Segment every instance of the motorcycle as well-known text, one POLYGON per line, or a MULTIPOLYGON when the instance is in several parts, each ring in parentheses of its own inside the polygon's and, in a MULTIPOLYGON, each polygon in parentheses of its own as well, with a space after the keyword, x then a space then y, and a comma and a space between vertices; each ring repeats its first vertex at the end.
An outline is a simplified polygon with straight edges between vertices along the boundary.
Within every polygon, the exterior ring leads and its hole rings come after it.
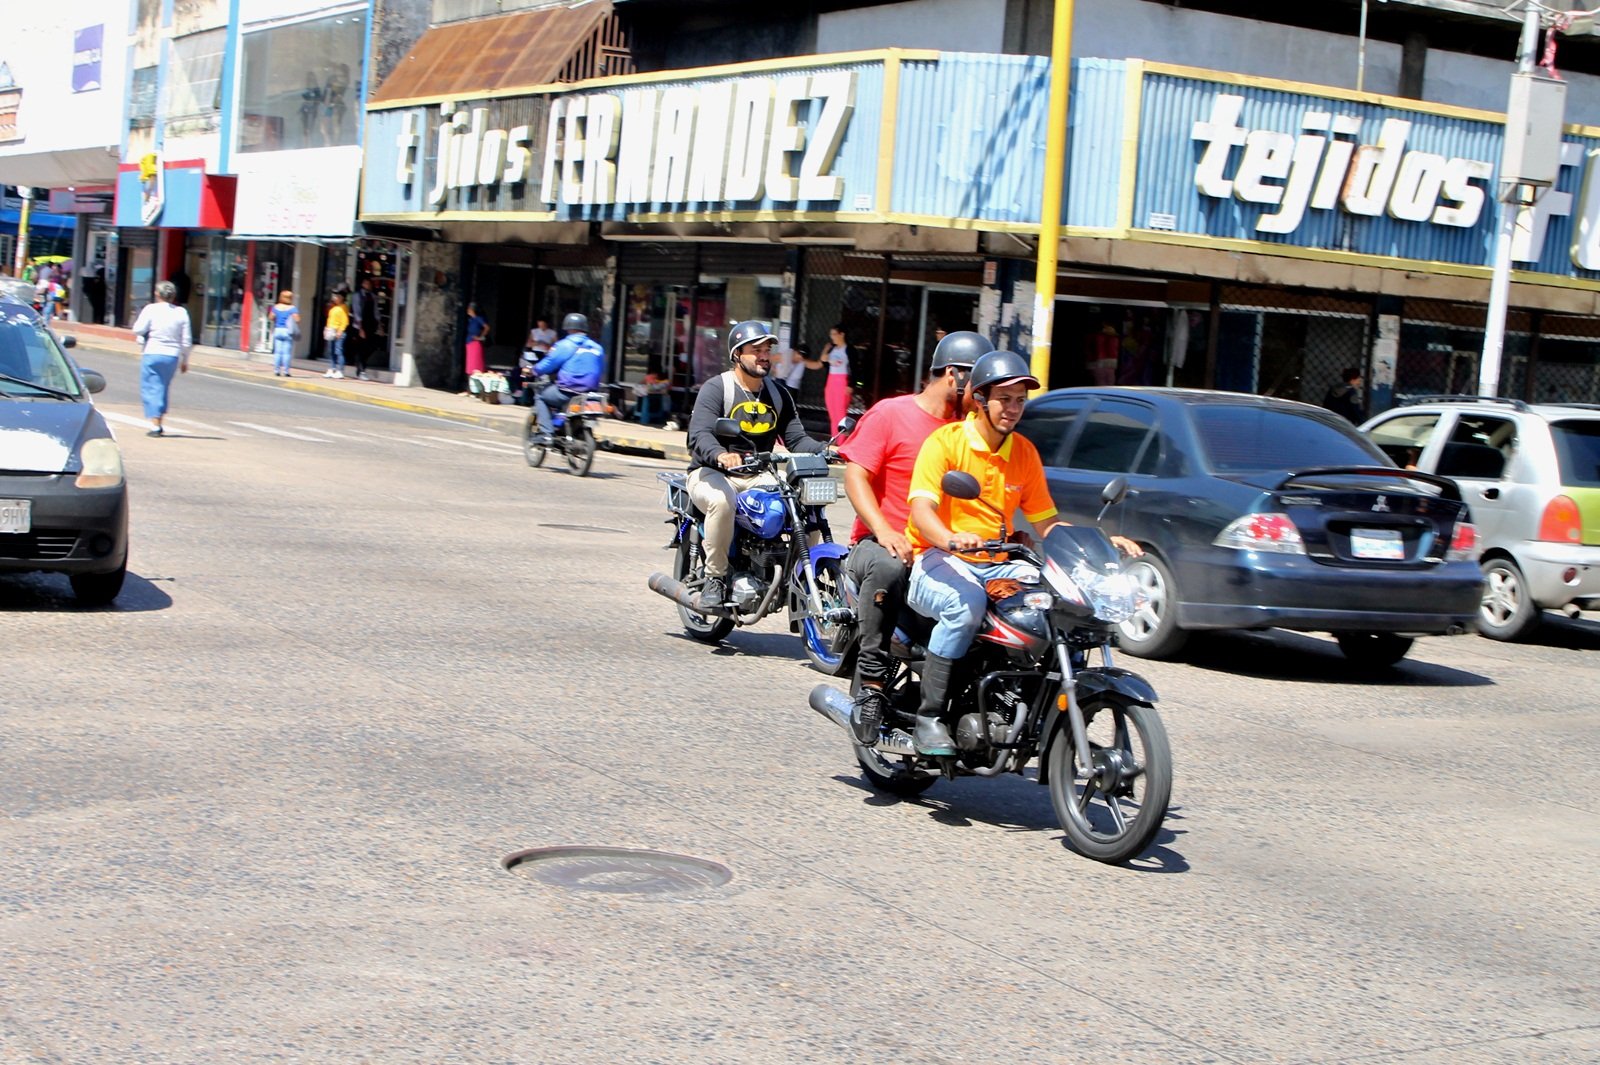
MULTIPOLYGON (((1155 707, 1156 691, 1142 676, 1112 664, 1115 628, 1139 608, 1140 589, 1121 568, 1117 549, 1097 526, 1056 525, 1036 547, 995 539, 979 550, 1033 566, 1018 577, 988 581, 989 607, 974 643, 951 686, 949 712, 957 753, 953 758, 918 755, 911 734, 920 700, 920 667, 934 623, 907 608, 902 612, 892 643, 893 668, 884 688, 888 705, 876 745, 857 743, 851 725, 852 696, 825 683, 811 692, 809 705, 848 734, 866 780, 874 789, 903 799, 919 795, 943 777, 1019 775, 1037 758, 1037 782, 1048 788, 1054 811, 1072 847, 1085 856, 1108 863, 1121 863, 1143 851, 1162 824, 1170 798, 1171 758, 1168 736, 1155 707)), ((970 474, 952 470, 940 483, 946 494, 967 500, 979 497, 978 483, 970 474)), ((1107 508, 1126 494, 1126 480, 1119 477, 1108 483, 1101 498, 1107 508)))
POLYGON ((597 446, 594 424, 608 412, 608 401, 604 392, 590 391, 571 396, 564 409, 551 411, 553 432, 547 437, 540 433, 535 413, 530 411, 524 426, 524 453, 528 466, 537 468, 542 465, 551 449, 564 455, 570 472, 581 477, 590 473, 597 446))
MULTIPOLYGON (((741 491, 735 507, 735 529, 727 575, 729 606, 723 610, 701 611, 695 600, 705 581, 703 543, 704 517, 690 499, 686 473, 660 473, 674 538, 664 547, 675 552, 672 574, 653 572, 647 586, 676 603, 683 626, 690 636, 707 643, 721 642, 735 627, 750 626, 785 606, 791 632, 801 633, 808 658, 814 667, 837 677, 850 666, 836 656, 824 657, 834 640, 834 629, 854 614, 842 602, 843 562, 849 548, 834 542, 825 508, 839 497, 840 485, 831 477, 825 455, 782 452, 753 452, 729 474, 744 477, 771 470, 778 483, 741 491)), ((743 438, 737 421, 722 417, 715 426, 717 438, 733 448, 743 438)), ((836 439, 848 434, 855 421, 846 418, 836 439)))

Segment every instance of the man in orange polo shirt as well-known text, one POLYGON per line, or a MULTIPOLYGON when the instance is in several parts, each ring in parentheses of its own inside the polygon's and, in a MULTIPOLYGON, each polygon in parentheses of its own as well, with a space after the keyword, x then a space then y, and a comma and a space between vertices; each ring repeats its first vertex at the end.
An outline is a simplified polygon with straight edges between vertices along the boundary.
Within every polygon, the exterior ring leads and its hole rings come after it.
MULTIPOLYGON (((964 420, 935 429, 920 450, 911 481, 908 535, 917 554, 906 597, 912 608, 936 621, 921 672, 921 698, 913 741, 919 755, 954 756, 955 744, 942 718, 955 665, 968 650, 983 619, 987 603, 986 582, 1034 568, 1018 562, 994 562, 974 552, 985 540, 1023 538, 1012 529, 1011 516, 1019 509, 1042 538, 1059 520, 1036 448, 1026 438, 1013 435, 1030 390, 1040 387, 1025 358, 1016 352, 993 351, 978 358, 969 382, 977 409, 964 420), (981 489, 977 500, 946 498, 941 489, 942 476, 953 469, 973 474, 981 489)), ((1123 537, 1111 538, 1126 554, 1141 554, 1137 545, 1123 537)))

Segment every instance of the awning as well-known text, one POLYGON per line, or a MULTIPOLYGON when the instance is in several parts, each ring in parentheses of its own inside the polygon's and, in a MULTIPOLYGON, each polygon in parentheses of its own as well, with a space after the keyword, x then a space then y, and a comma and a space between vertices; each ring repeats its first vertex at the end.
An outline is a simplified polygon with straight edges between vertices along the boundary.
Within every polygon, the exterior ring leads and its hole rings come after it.
POLYGON ((205 160, 160 161, 162 181, 142 186, 139 163, 122 163, 117 178, 115 221, 119 227, 141 228, 232 229, 236 194, 236 177, 205 173, 205 160))
POLYGON ((610 0, 600 0, 571 7, 553 7, 441 26, 428 30, 369 99, 369 108, 397 102, 492 94, 551 85, 559 81, 632 72, 632 59, 615 24, 610 0))
POLYGON ((0 184, 58 189, 78 185, 104 185, 113 183, 118 172, 119 160, 117 145, 0 156, 0 184))

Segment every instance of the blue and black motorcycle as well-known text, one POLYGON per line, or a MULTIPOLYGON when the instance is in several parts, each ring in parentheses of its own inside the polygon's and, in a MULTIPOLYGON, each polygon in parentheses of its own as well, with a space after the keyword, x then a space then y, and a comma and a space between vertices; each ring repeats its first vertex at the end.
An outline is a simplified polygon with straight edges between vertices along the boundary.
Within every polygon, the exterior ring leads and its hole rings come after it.
MULTIPOLYGON (((843 676, 853 665, 853 657, 835 651, 839 627, 853 624, 853 612, 845 601, 843 565, 848 546, 835 543, 825 509, 839 498, 840 484, 830 474, 825 455, 751 451, 743 465, 730 472, 743 477, 771 471, 776 484, 742 491, 737 501, 728 580, 728 606, 724 611, 704 612, 695 603, 705 579, 703 548, 704 516, 690 499, 686 473, 661 473, 674 537, 666 547, 676 553, 672 573, 653 572, 648 582, 650 588, 676 602, 685 629, 692 637, 711 644, 721 641, 735 628, 752 625, 782 608, 787 610, 790 631, 799 633, 813 667, 831 676, 843 676)), ((716 436, 730 442, 740 439, 739 423, 726 417, 717 421, 716 436)), ((840 424, 840 436, 847 434, 854 422, 849 418, 840 424)))

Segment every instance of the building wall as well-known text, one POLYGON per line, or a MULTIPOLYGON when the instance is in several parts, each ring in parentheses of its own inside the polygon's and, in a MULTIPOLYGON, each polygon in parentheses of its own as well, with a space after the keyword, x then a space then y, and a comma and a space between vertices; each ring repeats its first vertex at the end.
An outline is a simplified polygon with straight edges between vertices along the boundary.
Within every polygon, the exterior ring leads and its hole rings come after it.
POLYGON ((923 48, 970 52, 1004 52, 1007 0, 909 0, 905 2, 820 14, 817 21, 817 53, 826 53, 890 47, 923 48))
POLYGON ((460 383, 464 356, 460 344, 463 279, 461 269, 461 249, 459 245, 439 242, 418 242, 412 266, 418 273, 417 298, 414 314, 414 356, 421 382, 425 387, 455 390, 460 383))
MULTIPOLYGON (((18 140, 0 143, 0 177, 10 184, 34 184, 5 176, 7 156, 33 156, 82 148, 108 148, 106 173, 74 175, 78 183, 115 179, 115 149, 120 144, 127 54, 128 6, 115 0, 88 0, 68 6, 32 9, 27 18, 12 22, 0 43, 0 59, 10 71, 12 85, 0 90, 0 105, 9 115, 14 105, 18 140), (96 26, 102 30, 97 87, 74 92, 74 42, 77 31, 96 26)), ((80 81, 88 76, 88 66, 79 74, 80 81)))

